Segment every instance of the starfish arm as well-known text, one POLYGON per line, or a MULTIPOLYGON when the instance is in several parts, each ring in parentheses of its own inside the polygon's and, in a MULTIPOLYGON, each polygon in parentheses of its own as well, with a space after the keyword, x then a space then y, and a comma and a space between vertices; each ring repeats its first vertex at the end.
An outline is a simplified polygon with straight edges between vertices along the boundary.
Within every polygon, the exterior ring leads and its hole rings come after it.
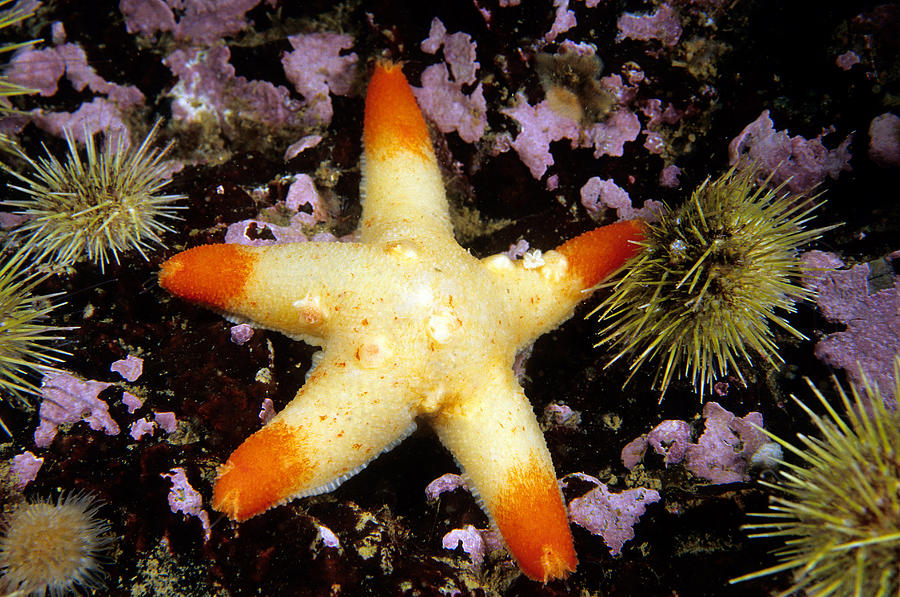
POLYGON ((249 321, 257 326, 271 329, 318 344, 341 319, 341 307, 347 313, 355 296, 360 301, 360 289, 376 285, 372 278, 388 267, 389 257, 384 247, 347 243, 324 243, 308 242, 256 247, 225 244, 203 245, 177 254, 162 265, 159 280, 162 287, 183 299, 218 310, 231 319, 249 321))
POLYGON ((427 127, 400 65, 381 62, 376 65, 367 93, 364 124, 364 153, 362 194, 364 200, 360 228, 360 238, 363 242, 424 239, 431 240, 438 236, 453 240, 452 226, 440 171, 433 150, 427 127))
POLYGON ((243 521, 291 499, 330 491, 365 467, 369 462, 401 441, 415 429, 412 393, 401 383, 386 375, 382 368, 369 368, 357 359, 345 359, 329 348, 324 359, 311 373, 307 382, 292 401, 265 426, 243 442, 220 468, 213 495, 212 507, 237 521, 243 521))
POLYGON ((442 442, 454 455, 486 510, 498 528, 523 572, 532 579, 544 582, 565 576, 576 568, 577 562, 564 504, 548 450, 530 404, 511 374, 505 370, 471 387, 460 403, 448 405, 434 416, 432 423, 442 442))
POLYGON ((514 327, 520 334, 519 344, 526 343, 556 327, 571 316, 576 306, 588 296, 595 286, 613 274, 641 250, 639 243, 643 238, 644 224, 638 220, 631 220, 596 228, 566 242, 555 250, 549 251, 542 256, 543 264, 536 267, 526 267, 523 260, 513 261, 501 253, 481 260, 500 283, 510 290, 510 318, 516 323, 514 327))

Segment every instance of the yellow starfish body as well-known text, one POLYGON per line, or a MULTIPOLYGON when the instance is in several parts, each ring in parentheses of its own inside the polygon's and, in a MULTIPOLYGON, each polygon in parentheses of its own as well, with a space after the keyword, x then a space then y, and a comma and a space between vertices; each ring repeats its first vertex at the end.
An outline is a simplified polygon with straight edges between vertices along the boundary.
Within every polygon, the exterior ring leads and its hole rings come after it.
POLYGON ((516 381, 511 366, 518 350, 567 319, 589 289, 633 256, 644 227, 638 222, 625 222, 590 231, 527 264, 498 254, 478 261, 455 242, 439 170, 423 118, 398 64, 377 64, 367 95, 364 131, 364 200, 359 243, 295 243, 256 248, 230 245, 204 245, 176 255, 163 265, 159 284, 176 295, 325 348, 322 357, 294 399, 263 428, 240 445, 220 469, 213 496, 213 507, 239 522, 293 498, 329 491, 413 431, 417 417, 428 422, 453 454, 526 575, 545 582, 574 571, 577 561, 553 465, 529 401, 516 381))

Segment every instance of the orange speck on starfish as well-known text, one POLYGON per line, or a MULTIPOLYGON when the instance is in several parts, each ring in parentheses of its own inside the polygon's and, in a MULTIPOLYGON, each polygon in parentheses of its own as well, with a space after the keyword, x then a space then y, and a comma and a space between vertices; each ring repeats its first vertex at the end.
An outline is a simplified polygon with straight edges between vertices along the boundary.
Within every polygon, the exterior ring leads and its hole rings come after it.
POLYGON ((591 230, 571 239, 556 249, 566 257, 577 276, 581 279, 585 288, 591 288, 608 277, 622 266, 631 258, 638 254, 641 248, 637 243, 643 240, 645 226, 640 220, 630 220, 616 223, 591 230))
POLYGON ((575 569, 578 563, 568 525, 568 519, 556 478, 553 471, 541 466, 539 458, 534 458, 509 471, 506 482, 495 501, 495 522, 523 572, 530 578, 544 582, 557 578, 563 578, 575 569))
POLYGON ((417 154, 423 159, 433 160, 431 144, 427 126, 400 65, 382 62, 377 65, 368 87, 365 108, 364 146, 367 152, 390 155, 396 152, 405 151, 417 154))
POLYGON ((228 308, 234 297, 240 296, 248 277, 254 266, 255 256, 247 252, 240 246, 228 244, 199 246, 180 253, 163 263, 159 276, 159 285, 172 293, 190 301, 217 308, 228 308))
POLYGON ((212 507, 237 521, 242 521, 261 513, 289 497, 296 482, 302 479, 309 467, 302 455, 302 448, 298 445, 297 432, 286 425, 275 422, 265 427, 245 440, 220 468, 213 494, 212 507))

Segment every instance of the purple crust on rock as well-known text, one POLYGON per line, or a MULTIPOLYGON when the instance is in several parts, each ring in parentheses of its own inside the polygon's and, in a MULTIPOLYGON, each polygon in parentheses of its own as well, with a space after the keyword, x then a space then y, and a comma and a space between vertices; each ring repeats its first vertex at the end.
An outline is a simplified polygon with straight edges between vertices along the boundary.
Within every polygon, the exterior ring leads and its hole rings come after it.
POLYGON ((766 441, 766 435, 756 427, 763 427, 763 418, 760 412, 751 412, 742 418, 738 418, 715 402, 707 402, 704 406, 705 429, 697 443, 688 445, 685 455, 685 467, 696 475, 717 484, 749 481, 749 464, 754 454, 766 441))
POLYGON ((656 453, 662 455, 666 466, 684 461, 686 468, 696 475, 715 484, 739 482, 750 480, 748 472, 754 455, 766 442, 766 435, 756 427, 763 428, 763 418, 760 412, 751 412, 742 418, 738 418, 715 402, 707 402, 704 406, 705 429, 697 443, 690 443, 691 429, 687 422, 680 420, 667 420, 660 423, 648 434, 642 435, 626 445, 621 452, 621 458, 624 466, 631 471, 643 458, 649 445, 656 453))
POLYGON ((158 33, 171 32, 177 40, 187 41, 197 44, 210 44, 226 36, 232 35, 251 24, 244 15, 261 2, 258 0, 120 0, 119 7, 124 17, 126 27, 129 33, 139 33, 145 36, 152 36, 158 33))
POLYGON ((667 4, 662 4, 655 12, 644 14, 624 13, 617 19, 617 26, 619 30, 617 40, 630 39, 642 41, 659 40, 663 45, 671 47, 677 43, 682 33, 681 23, 677 13, 667 4))
POLYGON ((871 122, 868 130, 869 140, 868 155, 876 164, 882 167, 900 167, 900 117, 888 112, 875 117, 871 122))
POLYGON ((108 435, 117 435, 120 431, 119 427, 109 414, 109 405, 97 395, 114 384, 97 381, 85 381, 64 372, 51 372, 44 376, 40 390, 43 400, 39 409, 40 423, 34 434, 35 444, 39 447, 46 447, 50 445, 57 433, 59 425, 75 423, 84 419, 93 430, 102 430, 108 435))
POLYGON ((840 173, 851 169, 849 162, 852 156, 848 150, 854 135, 849 135, 834 149, 828 150, 821 141, 826 131, 809 141, 800 135, 791 137, 786 130, 776 131, 768 110, 764 110, 756 120, 749 124, 729 144, 730 164, 750 164, 759 169, 762 178, 772 175, 772 184, 785 183, 793 193, 809 193, 827 177, 837 179, 840 173))
POLYGON ((581 473, 574 473, 573 476, 598 486, 581 497, 570 500, 568 507, 570 521, 584 528, 595 535, 600 535, 610 550, 610 554, 615 556, 620 554, 624 544, 635 537, 634 526, 646 510, 646 506, 660 500, 660 494, 655 490, 641 487, 627 490, 616 494, 609 492, 607 486, 594 477, 581 473))
POLYGON ((828 320, 845 324, 846 330, 826 335, 815 347, 815 355, 833 367, 845 369, 851 382, 858 387, 863 387, 863 376, 880 389, 884 398, 889 399, 895 385, 893 362, 900 348, 900 276, 894 275, 889 287, 879 290, 870 290, 868 281, 871 271, 869 264, 858 264, 848 269, 835 269, 844 265, 836 255, 819 251, 810 251, 802 256, 807 269, 804 275, 804 285, 817 292, 816 302, 821 312, 828 320))

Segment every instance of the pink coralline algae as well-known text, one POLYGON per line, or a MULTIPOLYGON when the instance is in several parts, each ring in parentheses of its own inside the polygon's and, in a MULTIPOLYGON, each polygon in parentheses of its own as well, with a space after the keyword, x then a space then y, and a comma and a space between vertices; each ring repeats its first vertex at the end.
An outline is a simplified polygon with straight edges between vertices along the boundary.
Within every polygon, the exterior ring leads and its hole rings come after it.
POLYGON ((309 34, 289 36, 288 40, 293 48, 293 52, 286 52, 282 57, 282 63, 286 76, 306 101, 304 123, 311 126, 321 125, 326 126, 330 123, 333 115, 333 107, 329 93, 341 96, 349 95, 356 73, 357 55, 353 53, 343 55, 342 51, 353 47, 353 38, 348 35, 333 33, 312 33, 309 34))
POLYGON ((434 18, 431 24, 429 35, 421 44, 421 48, 425 53, 434 54, 442 47, 445 61, 450 68, 455 81, 468 84, 474 83, 476 79, 476 73, 480 65, 476 60, 476 51, 477 45, 468 34, 461 32, 449 34, 440 19, 434 18))
POLYGON ((81 92, 87 89, 94 93, 105 95, 116 104, 124 108, 142 105, 145 99, 142 93, 134 86, 124 86, 109 82, 100 77, 89 63, 84 50, 76 43, 66 43, 49 48, 37 49, 26 48, 15 55, 8 65, 6 75, 10 82, 37 89, 41 96, 50 97, 57 93, 59 81, 64 75, 75 90, 81 92))
POLYGON ((510 259, 514 261, 517 259, 521 258, 528 252, 530 245, 526 239, 520 239, 514 244, 509 245, 509 249, 502 254, 506 255, 510 259))
POLYGON ((238 324, 231 327, 230 330, 231 341, 236 344, 241 345, 245 344, 254 335, 254 330, 249 324, 238 324))
POLYGON ((868 155, 873 162, 882 167, 900 167, 900 117, 892 113, 885 113, 876 117, 871 121, 868 132, 869 140, 868 155))
POLYGON ((852 157, 849 150, 853 135, 849 135, 835 149, 829 150, 822 143, 824 132, 810 141, 800 136, 791 137, 786 130, 776 131, 768 110, 764 110, 756 120, 748 125, 729 144, 730 163, 754 164, 759 170, 762 177, 772 174, 772 183, 776 185, 787 181, 787 186, 793 193, 807 193, 827 177, 837 179, 841 171, 850 170, 849 162, 852 157))
POLYGON ((275 207, 264 210, 263 214, 278 215, 282 207, 292 214, 287 226, 275 224, 264 219, 250 219, 237 222, 228 226, 225 237, 225 242, 231 244, 240 244, 252 246, 263 246, 291 242, 306 242, 307 240, 330 241, 336 240, 334 236, 327 232, 313 234, 311 240, 307 235, 315 225, 330 220, 330 214, 327 206, 317 191, 314 182, 308 174, 297 174, 291 184, 284 201, 277 203, 275 207), (266 230, 273 238, 258 238, 259 232, 266 230), (309 207, 309 212, 302 208, 309 207))
POLYGON ((485 546, 480 531, 471 525, 467 525, 461 529, 455 529, 445 534, 442 540, 442 545, 445 549, 452 550, 462 547, 463 551, 470 556, 473 563, 476 567, 481 567, 485 553, 485 546))
POLYGON ((317 191, 313 179, 307 174, 297 174, 290 186, 285 201, 285 205, 289 210, 297 212, 295 218, 302 223, 309 226, 328 221, 329 217, 328 210, 317 191), (307 207, 311 209, 310 214, 300 208, 307 207))
POLYGON ((550 143, 570 138, 572 147, 594 147, 594 157, 599 159, 602 155, 623 156, 625 143, 636 139, 641 129, 640 121, 634 113, 625 109, 619 109, 604 122, 595 123, 583 129, 576 121, 556 113, 545 100, 534 106, 529 105, 524 97, 520 93, 514 106, 500 111, 518 122, 520 131, 511 144, 534 178, 540 179, 549 167, 555 163, 552 155, 549 150, 550 143))
POLYGON ((412 88, 420 107, 428 118, 435 124, 442 133, 457 132, 464 142, 473 143, 481 139, 487 127, 487 107, 480 82, 468 96, 462 92, 462 83, 450 81, 447 67, 443 64, 434 64, 425 69, 421 78, 422 88, 412 88))
POLYGON ((445 63, 433 64, 426 68, 421 77, 422 88, 413 87, 417 102, 429 120, 433 121, 441 132, 446 134, 455 131, 466 143, 474 143, 481 139, 487 126, 487 107, 480 82, 468 96, 462 90, 464 84, 469 86, 475 82, 479 64, 476 60, 476 44, 468 34, 460 32, 448 34, 442 22, 436 18, 432 21, 429 37, 420 44, 424 52, 435 54, 443 45, 445 63))
POLYGON ((840 269, 844 264, 836 255, 819 251, 811 251, 803 255, 804 264, 808 267, 804 275, 804 285, 817 292, 816 302, 822 314, 830 321, 846 324, 846 330, 826 335, 815 347, 816 356, 831 366, 844 369, 852 383, 862 388, 864 375, 871 385, 879 387, 884 396, 890 396, 895 383, 893 361, 900 349, 900 277, 890 272, 882 276, 881 289, 870 288, 871 268, 869 264, 859 264, 847 269, 840 269))
POLYGON ((154 417, 154 421, 161 429, 167 433, 173 433, 177 428, 177 419, 174 412, 166 411, 158 412, 156 411, 153 413, 154 417))
POLYGON ((704 406, 705 429, 697 443, 690 443, 691 429, 687 422, 679 420, 665 420, 648 433, 638 437, 623 448, 621 455, 623 463, 630 471, 642 460, 648 446, 652 447, 656 453, 662 455, 666 466, 684 461, 687 469, 696 475, 715 484, 749 481, 749 473, 758 452, 768 446, 767 436, 756 427, 763 428, 763 418, 759 412, 752 412, 742 418, 738 418, 715 402, 707 402, 704 406))
POLYGON ((84 381, 64 372, 52 372, 44 376, 40 390, 43 399, 39 411, 40 423, 34 434, 35 444, 39 447, 48 447, 56 436, 59 425, 75 423, 82 420, 86 421, 93 430, 102 430, 108 435, 117 435, 120 431, 118 424, 110 417, 108 404, 97 395, 113 384, 96 381, 84 381))
POLYGON ((130 425, 129 434, 135 441, 140 440, 145 435, 153 435, 156 427, 155 424, 146 418, 142 418, 135 421, 130 425))
POLYGON ((186 476, 186 470, 182 467, 175 467, 168 473, 161 473, 160 476, 170 480, 171 486, 168 496, 168 502, 173 513, 181 513, 185 516, 193 516, 199 519, 203 528, 206 542, 211 538, 211 526, 208 513, 202 509, 202 495, 191 486, 186 476))
POLYGON ((436 500, 442 493, 455 490, 459 488, 468 489, 464 479, 459 475, 451 473, 447 473, 431 482, 425 489, 426 497, 429 501, 436 500))
POLYGON ((544 39, 548 42, 553 41, 561 34, 576 26, 577 22, 575 14, 572 10, 569 10, 569 0, 554 0, 553 5, 555 9, 555 13, 554 20, 549 31, 545 34, 544 39))
POLYGON ((140 398, 126 391, 123 394, 121 401, 126 407, 129 414, 133 413, 142 406, 143 402, 140 398))
POLYGON ((192 48, 175 50, 164 59, 164 63, 179 80, 168 93, 173 100, 171 106, 173 117, 186 122, 200 122, 205 118, 214 118, 225 131, 231 130, 230 117, 240 114, 241 119, 256 121, 271 126, 291 124, 298 120, 303 103, 291 99, 289 89, 264 81, 250 80, 242 76, 237 76, 234 68, 230 63, 230 50, 225 45, 217 45, 207 49, 192 48))
POLYGON ((281 226, 258 219, 250 219, 237 222, 228 226, 224 242, 230 244, 238 244, 252 246, 264 246, 281 243, 305 242, 309 240, 301 224, 286 226, 281 226), (274 238, 258 238, 261 231, 269 231, 274 238))
POLYGON ((31 118, 39 128, 57 137, 64 137, 66 131, 71 131, 72 139, 83 143, 87 137, 102 132, 109 141, 115 143, 122 134, 126 140, 130 139, 130 133, 125 120, 125 114, 113 103, 103 98, 95 98, 89 102, 84 102, 73 112, 52 112, 34 113, 31 118))
POLYGON ((851 69, 855 65, 860 63, 860 58, 854 51, 848 51, 837 56, 835 62, 838 67, 846 71, 851 69))
POLYGON ((548 428, 560 428, 574 430, 579 429, 581 422, 581 413, 564 404, 554 403, 550 403, 545 407, 541 420, 542 424, 548 428))
POLYGON ((498 532, 492 529, 479 529, 471 525, 466 525, 462 528, 451 530, 442 537, 442 546, 448 550, 454 550, 460 548, 468 555, 472 561, 473 566, 477 569, 482 565, 485 555, 489 552, 501 548, 504 544, 498 532))
POLYGON ((58 112, 38 110, 12 117, 20 128, 30 121, 51 134, 62 137, 67 129, 75 140, 83 143, 86 137, 104 131, 111 140, 123 133, 129 139, 125 118, 131 111, 145 103, 145 97, 137 87, 121 85, 102 79, 90 65, 83 49, 75 43, 64 43, 52 47, 40 49, 24 48, 15 54, 6 69, 6 77, 12 83, 36 89, 41 96, 50 97, 57 93, 60 80, 64 75, 75 91, 96 94, 90 101, 86 101, 73 112, 58 112))
POLYGON ((750 464, 757 451, 768 442, 767 437, 759 428, 763 428, 763 418, 760 412, 751 412, 742 418, 738 418, 715 402, 707 402, 704 406, 705 429, 697 444, 691 444, 687 447, 685 458, 686 467, 694 474, 715 484, 719 484, 748 481, 750 464))
POLYGON ((511 145, 517 152, 521 160, 528 168, 535 179, 540 179, 549 167, 555 163, 552 155, 549 150, 550 143, 564 139, 579 139, 580 129, 578 123, 555 112, 546 100, 534 106, 529 105, 524 96, 520 94, 514 107, 500 111, 518 122, 520 130, 511 145))
MULTIPOLYGON (((594 159, 605 155, 617 157, 624 155, 624 143, 635 141, 641 131, 641 124, 637 115, 628 108, 638 92, 636 85, 625 84, 618 73, 600 78, 600 84, 605 93, 616 100, 617 108, 603 121, 584 125, 553 110, 549 101, 545 100, 534 106, 530 105, 522 93, 518 93, 512 107, 502 109, 501 113, 515 120, 520 128, 514 140, 499 135, 493 151, 499 152, 514 148, 521 160, 529 169, 534 178, 540 179, 555 161, 550 151, 550 143, 569 138, 571 148, 593 148, 594 159)), ((569 43, 560 45, 568 52, 593 53, 593 48, 569 43)), ((629 70, 629 76, 635 73, 629 70)))
POLYGON ((153 422, 147 417, 138 419, 132 423, 129 429, 129 434, 135 441, 140 440, 145 435, 154 435, 157 426, 167 433, 173 433, 177 428, 177 420, 174 412, 153 412, 153 422))
POLYGON ((260 411, 258 415, 263 424, 267 424, 276 414, 273 401, 269 398, 265 398, 261 404, 260 411))
POLYGON ((634 488, 615 494, 610 492, 605 484, 595 477, 582 473, 574 473, 562 481, 565 486, 567 478, 574 477, 595 484, 595 488, 584 495, 569 502, 568 511, 570 521, 584 528, 593 534, 601 536, 613 556, 619 555, 625 543, 635 537, 634 526, 646 511, 646 506, 660 500, 660 495, 656 490, 645 488, 634 488))
POLYGON ((666 146, 664 138, 659 129, 662 124, 672 125, 677 123, 683 116, 683 112, 677 109, 670 103, 663 111, 662 106, 662 101, 658 99, 651 99, 640 102, 640 110, 648 119, 644 132, 645 138, 644 147, 651 153, 658 154, 662 154, 666 152, 666 146))
POLYGON ((680 184, 679 176, 681 175, 681 170, 678 166, 670 165, 662 169, 660 173, 659 180, 660 186, 667 188, 677 188, 680 184))
POLYGON ((643 458, 648 446, 652 447, 656 453, 664 457, 664 462, 666 466, 673 463, 679 463, 684 459, 691 437, 691 428, 684 420, 665 420, 652 429, 650 433, 642 435, 625 446, 620 454, 624 465, 631 471, 643 458))
POLYGON ((584 137, 580 146, 594 148, 593 157, 598 158, 605 155, 618 157, 624 155, 624 143, 636 140, 641 130, 640 122, 636 114, 627 109, 618 109, 607 120, 590 125, 584 129, 584 137))
POLYGON ((136 381, 142 374, 143 359, 129 354, 126 359, 118 360, 112 363, 110 367, 111 372, 119 373, 124 379, 130 382, 136 381))
POLYGON ((682 28, 678 15, 670 5, 662 4, 654 13, 646 14, 623 13, 617 20, 618 33, 617 41, 627 38, 640 41, 659 40, 663 45, 671 47, 677 43, 682 33, 682 28))
POLYGON ((691 432, 690 427, 686 422, 678 420, 667 420, 656 426, 648 435, 648 442, 656 453, 664 456, 664 462, 667 466, 671 462, 680 462, 685 456, 689 443, 691 432))
POLYGON ((323 137, 320 135, 306 135, 288 147, 285 151, 284 160, 288 161, 292 159, 303 152, 307 149, 314 147, 322 141, 323 137))
POLYGON ((602 179, 596 176, 589 179, 580 189, 581 202, 593 219, 599 219, 603 217, 605 208, 615 209, 619 220, 628 220, 639 218, 652 222, 656 221, 662 209, 662 204, 654 200, 647 200, 642 208, 633 208, 629 194, 610 179, 602 179))
POLYGON ((31 482, 35 479, 44 461, 44 458, 37 458, 30 450, 12 457, 10 468, 10 473, 14 482, 15 488, 19 490, 23 489, 31 482))
POLYGON ((246 13, 260 3, 259 0, 120 0, 119 7, 124 17, 126 28, 129 33, 137 32, 148 37, 163 32, 171 32, 176 39, 199 44, 210 44, 225 36, 234 34, 250 24, 245 17, 246 13))
POLYGON ((316 540, 326 547, 338 549, 340 548, 340 542, 337 536, 326 526, 316 523, 317 531, 317 535, 316 540))

